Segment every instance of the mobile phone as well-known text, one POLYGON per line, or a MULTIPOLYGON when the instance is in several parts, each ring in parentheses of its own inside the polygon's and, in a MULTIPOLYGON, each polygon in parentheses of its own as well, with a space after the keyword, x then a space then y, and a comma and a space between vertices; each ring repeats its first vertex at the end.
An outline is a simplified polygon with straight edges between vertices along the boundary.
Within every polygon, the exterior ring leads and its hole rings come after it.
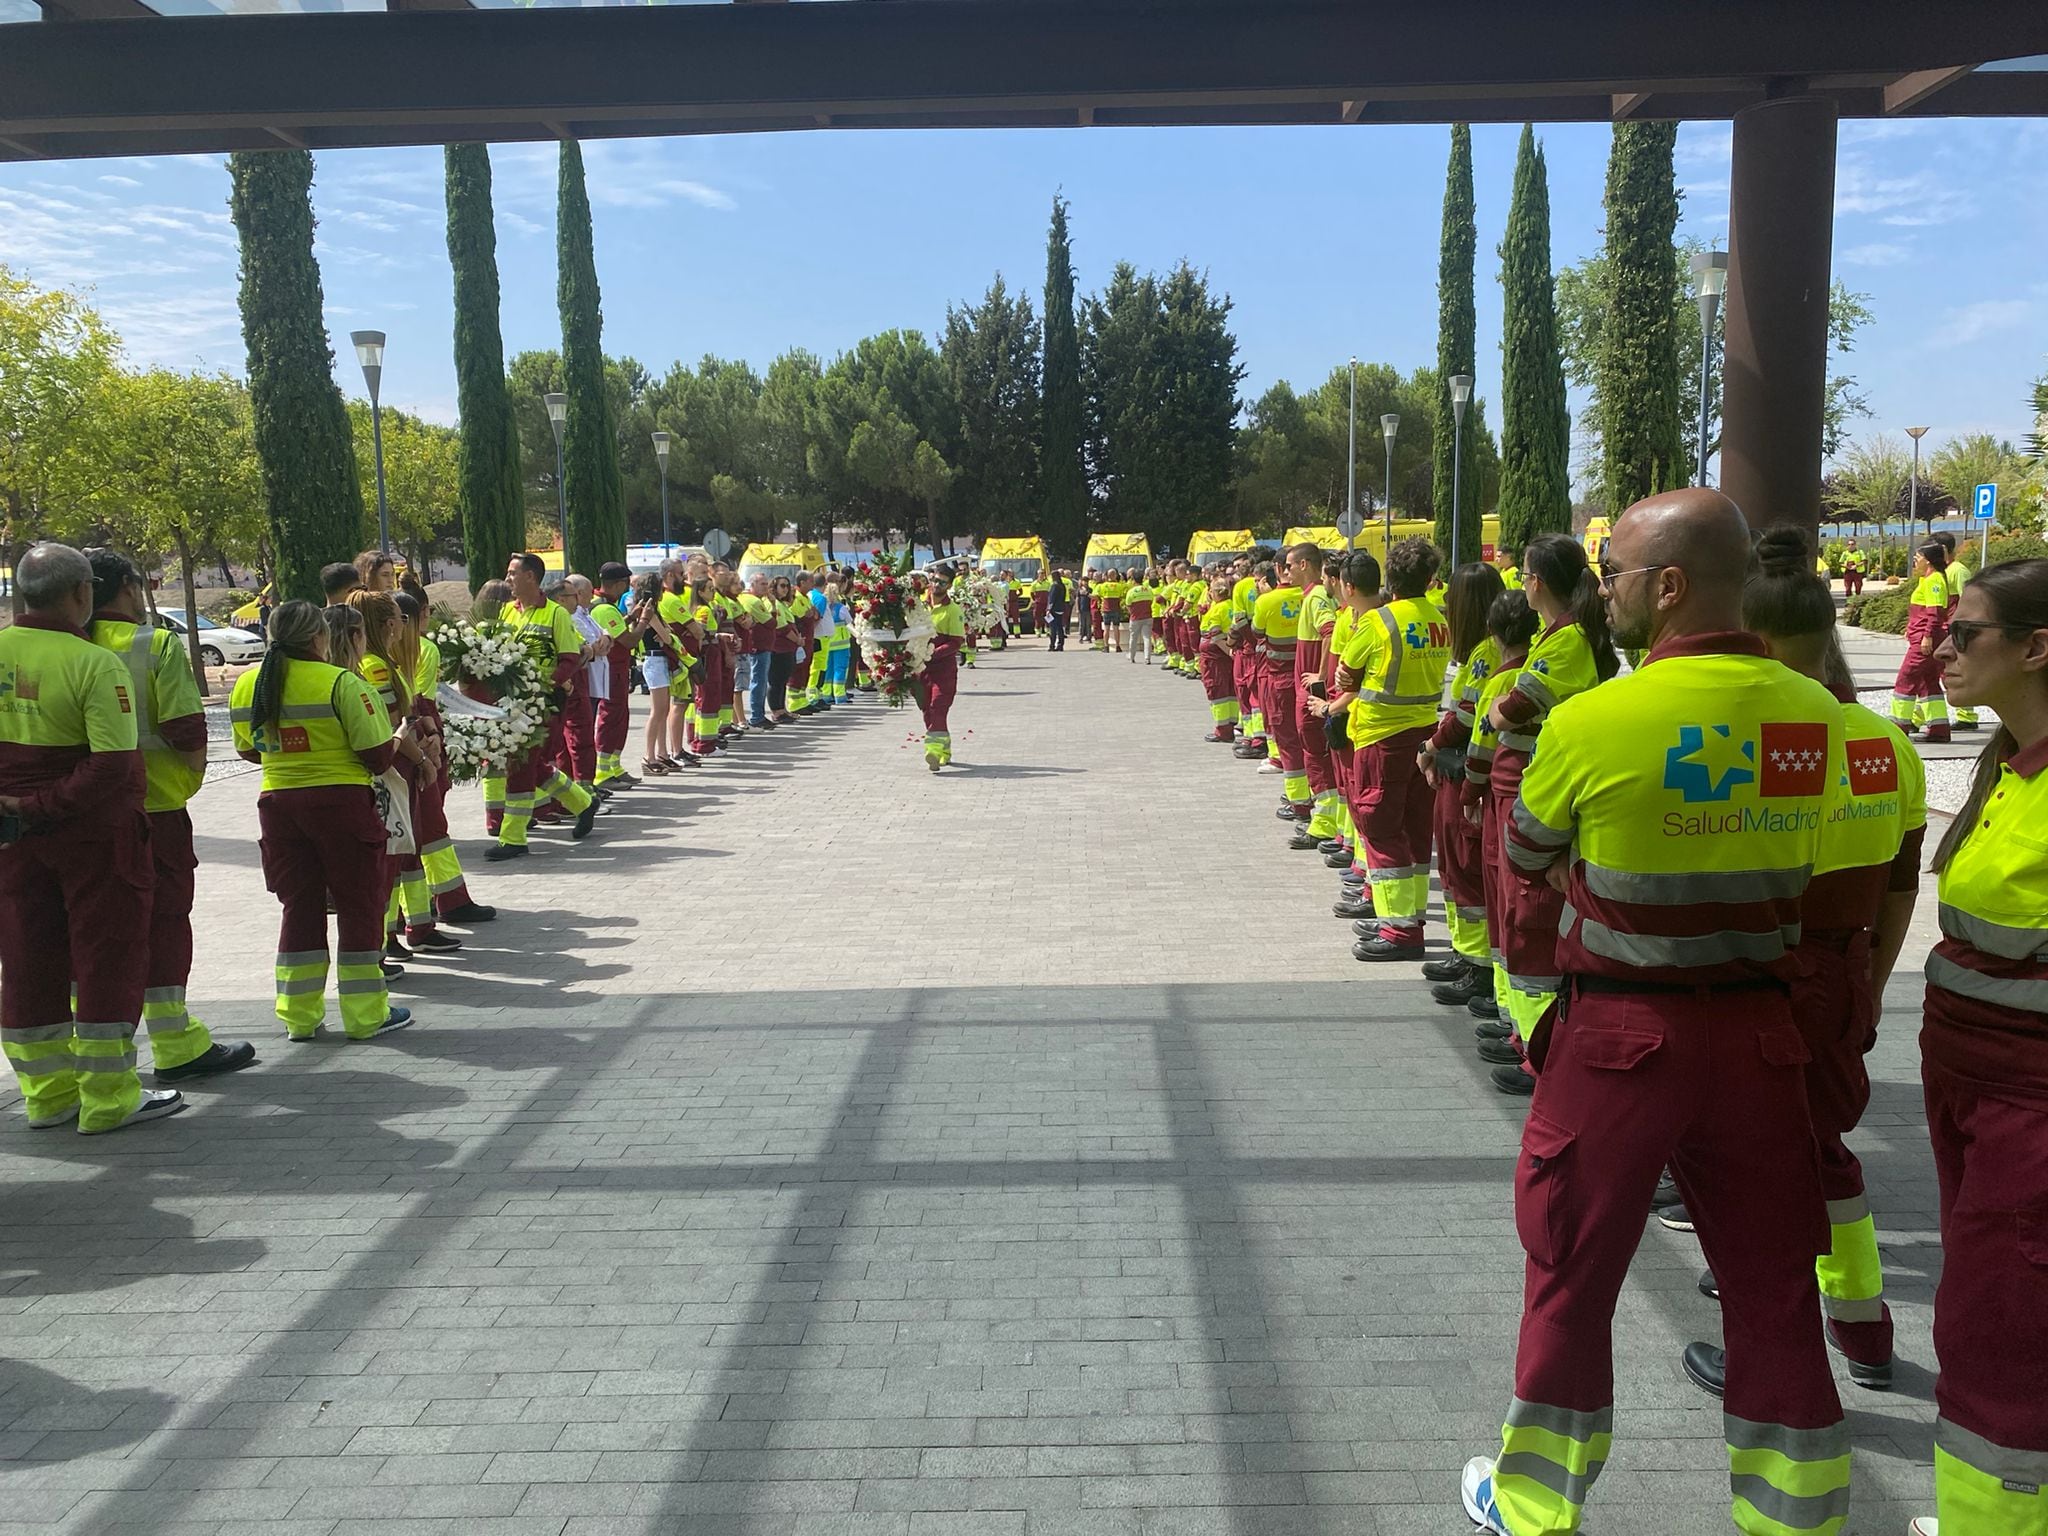
POLYGON ((0 846, 7 846, 19 841, 24 833, 20 817, 14 813, 0 813, 0 846))

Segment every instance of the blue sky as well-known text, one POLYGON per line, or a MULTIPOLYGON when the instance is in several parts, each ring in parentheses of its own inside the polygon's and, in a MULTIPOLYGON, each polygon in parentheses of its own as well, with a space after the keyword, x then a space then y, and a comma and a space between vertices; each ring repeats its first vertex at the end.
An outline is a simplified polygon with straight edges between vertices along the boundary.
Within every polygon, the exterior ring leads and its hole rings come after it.
MULTIPOLYGON (((1311 385, 1352 353, 1407 368, 1432 360, 1445 128, 1296 129, 827 133, 591 143, 586 147, 609 351, 632 354, 655 372, 708 352, 765 362, 797 343, 828 357, 869 332, 900 325, 938 331, 947 305, 977 298, 995 271, 1038 297, 1049 203, 1056 188, 1070 198, 1080 285, 1096 288, 1117 258, 1160 269, 1186 255, 1232 296, 1249 400, 1277 377, 1311 385)), ((2048 365, 2048 205, 2034 193, 2048 155, 2048 122, 1845 123, 1837 178, 1837 274, 1870 296, 1877 317, 1851 360, 1876 413, 1857 433, 1926 422, 1939 437, 1976 428, 2021 436, 2027 387, 2048 365)), ((43 283, 88 286, 139 362, 241 371, 235 244, 219 156, 0 166, 0 260, 43 283)), ((445 422, 455 418, 440 152, 423 150, 321 153, 314 188, 328 316, 344 388, 361 392, 345 333, 362 326, 389 332, 385 399, 445 422)), ((555 345, 552 144, 494 148, 507 352, 555 345)), ((1608 130, 1596 124, 1547 127, 1555 262, 1562 265, 1597 249, 1608 130)), ((1480 392, 1498 401, 1498 242, 1506 219, 1517 129, 1478 127, 1480 392)), ((1682 129, 1678 159, 1686 229, 1725 243, 1730 128, 1704 123, 1682 129)))

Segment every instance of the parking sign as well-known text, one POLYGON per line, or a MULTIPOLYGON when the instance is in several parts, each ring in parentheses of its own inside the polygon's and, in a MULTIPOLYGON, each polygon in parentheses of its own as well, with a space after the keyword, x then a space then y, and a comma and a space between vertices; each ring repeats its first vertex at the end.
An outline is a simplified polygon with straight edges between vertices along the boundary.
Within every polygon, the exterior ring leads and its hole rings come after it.
POLYGON ((1988 522, 1994 520, 1997 506, 1998 488, 1995 482, 1976 485, 1974 491, 1973 514, 1976 519, 1988 522))

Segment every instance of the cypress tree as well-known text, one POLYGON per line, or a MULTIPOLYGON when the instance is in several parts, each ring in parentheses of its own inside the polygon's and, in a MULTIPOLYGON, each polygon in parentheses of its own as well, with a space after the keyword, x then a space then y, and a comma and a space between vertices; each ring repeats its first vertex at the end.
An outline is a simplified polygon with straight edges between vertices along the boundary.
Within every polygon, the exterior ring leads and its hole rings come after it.
POLYGON ((1603 452, 1603 493, 1610 518, 1644 496, 1680 485, 1685 473, 1676 336, 1677 274, 1673 245, 1679 209, 1674 170, 1675 122, 1628 122, 1615 125, 1605 193, 1608 305, 1596 358, 1603 452))
POLYGON ((601 563, 624 559, 626 543, 623 494, 616 429, 606 382, 599 286, 595 269, 592 223, 580 146, 572 139, 561 146, 558 200, 558 300, 563 336, 563 379, 568 402, 563 448, 568 529, 565 555, 568 570, 594 575, 601 563))
POLYGON ((1538 533, 1571 529, 1566 392, 1558 339, 1551 255, 1547 167, 1530 125, 1525 125, 1519 146, 1508 227, 1500 249, 1503 296, 1503 376, 1500 503, 1501 543, 1519 561, 1519 551, 1538 533))
POLYGON ((240 302, 247 353, 253 427, 275 559, 276 597, 320 601, 319 571, 324 564, 353 558, 363 536, 364 513, 349 420, 333 374, 333 358, 324 323, 321 278, 313 252, 312 155, 306 151, 237 152, 230 156, 231 208, 241 247, 240 302))
POLYGON ((1042 525, 1039 531, 1057 553, 1079 555, 1088 529, 1089 494, 1081 457, 1086 415, 1066 200, 1055 195, 1048 239, 1043 329, 1042 422, 1039 473, 1042 525))
MULTIPOLYGON (((1475 201, 1469 124, 1454 124, 1443 209, 1439 278, 1439 327, 1437 373, 1440 384, 1433 398, 1433 494, 1437 547, 1448 552, 1452 545, 1455 418, 1447 381, 1454 375, 1475 375, 1476 325, 1474 292, 1476 247, 1475 201)), ((1482 544, 1477 482, 1473 474, 1472 444, 1476 401, 1468 412, 1463 485, 1466 516, 1462 520, 1460 547, 1451 557, 1452 566, 1477 558, 1482 544)))
POLYGON ((506 381, 500 320, 500 287, 495 252, 491 165, 485 144, 449 144, 445 149, 447 239, 454 280, 454 351, 461 430, 458 467, 464 549, 471 591, 503 572, 510 553, 525 548, 525 516, 517 431, 506 381))

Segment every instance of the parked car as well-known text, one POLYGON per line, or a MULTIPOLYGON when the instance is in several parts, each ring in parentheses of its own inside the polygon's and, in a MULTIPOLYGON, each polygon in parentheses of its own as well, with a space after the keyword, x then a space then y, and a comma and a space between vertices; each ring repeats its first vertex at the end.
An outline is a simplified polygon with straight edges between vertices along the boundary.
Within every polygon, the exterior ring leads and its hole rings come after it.
MULTIPOLYGON (((200 641, 199 655, 203 665, 210 666, 253 664, 260 662, 265 650, 263 637, 243 629, 223 626, 201 614, 197 623, 200 641)), ((160 607, 157 611, 158 623, 183 637, 187 632, 187 617, 183 608, 160 607)))

